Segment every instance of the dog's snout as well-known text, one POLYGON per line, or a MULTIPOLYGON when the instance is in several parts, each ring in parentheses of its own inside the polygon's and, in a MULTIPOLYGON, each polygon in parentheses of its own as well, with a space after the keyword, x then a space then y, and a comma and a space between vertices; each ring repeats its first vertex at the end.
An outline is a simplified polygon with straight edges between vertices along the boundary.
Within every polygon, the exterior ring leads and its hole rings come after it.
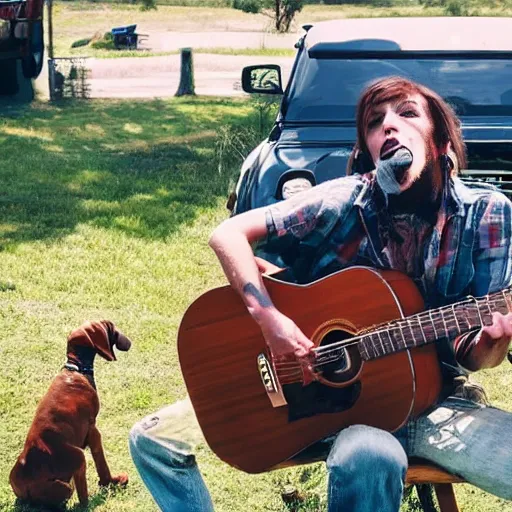
POLYGON ((122 333, 118 331, 118 338, 117 336, 116 346, 119 350, 124 351, 128 351, 130 348, 132 343, 130 339, 122 333))

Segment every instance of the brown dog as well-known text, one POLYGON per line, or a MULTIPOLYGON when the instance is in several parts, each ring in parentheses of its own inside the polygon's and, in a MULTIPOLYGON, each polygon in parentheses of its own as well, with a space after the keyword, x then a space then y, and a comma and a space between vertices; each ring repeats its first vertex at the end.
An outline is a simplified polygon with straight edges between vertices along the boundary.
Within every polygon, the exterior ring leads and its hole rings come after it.
POLYGON ((109 361, 116 360, 114 346, 123 351, 129 350, 132 342, 116 328, 112 322, 104 320, 99 322, 87 322, 70 334, 67 343, 67 362, 61 372, 53 381, 48 391, 38 406, 22 452, 10 473, 10 482, 16 496, 33 503, 55 506, 70 498, 73 492, 70 482, 73 477, 80 504, 85 505, 89 502, 86 477, 86 464, 83 448, 90 447, 99 477, 99 485, 117 484, 124 485, 128 482, 128 475, 124 473, 112 477, 104 455, 100 433, 94 424, 100 408, 93 375, 94 356, 98 354, 109 361))

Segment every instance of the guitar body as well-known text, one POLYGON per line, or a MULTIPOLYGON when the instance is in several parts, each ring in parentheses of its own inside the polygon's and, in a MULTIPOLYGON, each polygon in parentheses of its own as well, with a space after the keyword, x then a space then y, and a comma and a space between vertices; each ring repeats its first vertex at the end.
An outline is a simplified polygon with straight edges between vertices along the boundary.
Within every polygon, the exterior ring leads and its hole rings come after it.
MULTIPOLYGON (((346 381, 326 378, 312 384, 321 391, 348 396, 347 403, 327 412, 312 413, 310 408, 293 413, 288 405, 273 407, 263 384, 258 367, 258 355, 267 352, 265 342, 258 326, 250 316, 242 300, 229 285, 206 292, 187 309, 180 326, 178 338, 179 359, 187 388, 199 422, 209 446, 225 462, 246 472, 257 473, 293 464, 290 458, 315 442, 350 425, 363 424, 394 431, 435 402, 441 389, 441 379, 435 345, 431 344, 368 361, 352 359, 354 368, 346 381)), ((423 299, 411 279, 396 271, 378 271, 362 267, 352 267, 308 285, 289 284, 264 275, 265 284, 274 303, 281 312, 293 319, 302 331, 317 345, 322 345, 333 334, 350 338, 374 325, 418 313, 424 309, 423 299)))

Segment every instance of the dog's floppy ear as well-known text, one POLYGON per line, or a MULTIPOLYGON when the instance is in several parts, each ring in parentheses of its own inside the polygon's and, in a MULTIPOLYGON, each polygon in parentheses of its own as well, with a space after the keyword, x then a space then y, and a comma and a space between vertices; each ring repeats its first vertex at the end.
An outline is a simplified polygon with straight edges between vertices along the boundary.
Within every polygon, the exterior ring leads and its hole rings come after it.
POLYGON ((131 340, 126 336, 111 322, 107 320, 102 320, 101 322, 107 330, 110 346, 113 350, 114 345, 118 349, 122 351, 128 351, 131 346, 131 340))
POLYGON ((68 338, 68 352, 70 345, 75 346, 84 346, 94 349, 100 356, 109 361, 117 360, 116 359, 113 349, 114 343, 111 343, 109 334, 110 324, 115 331, 112 323, 107 321, 103 321, 99 322, 86 322, 80 327, 72 332, 68 338))

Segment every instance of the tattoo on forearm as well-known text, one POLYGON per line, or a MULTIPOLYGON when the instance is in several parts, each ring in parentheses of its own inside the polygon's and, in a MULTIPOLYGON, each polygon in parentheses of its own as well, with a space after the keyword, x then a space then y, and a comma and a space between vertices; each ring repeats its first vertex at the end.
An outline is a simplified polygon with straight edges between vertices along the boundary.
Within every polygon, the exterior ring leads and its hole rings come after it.
POLYGON ((252 283, 248 283, 244 285, 242 290, 245 296, 249 295, 253 296, 261 307, 266 308, 270 307, 272 304, 268 296, 261 291, 252 283))

